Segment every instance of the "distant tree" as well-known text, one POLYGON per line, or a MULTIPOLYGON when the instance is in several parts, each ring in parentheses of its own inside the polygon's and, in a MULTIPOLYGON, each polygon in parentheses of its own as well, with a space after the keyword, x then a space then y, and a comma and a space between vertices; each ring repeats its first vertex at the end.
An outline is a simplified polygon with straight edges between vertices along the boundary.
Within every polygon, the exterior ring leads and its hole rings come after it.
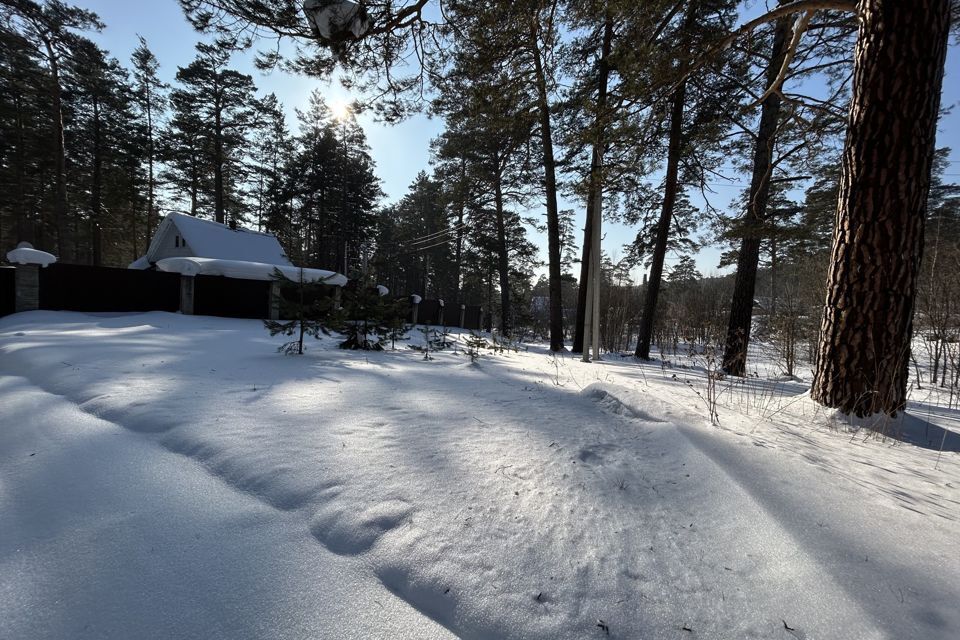
POLYGON ((248 135, 256 124, 257 104, 252 77, 228 68, 230 50, 199 42, 195 60, 185 67, 179 68, 176 77, 179 85, 171 94, 174 115, 170 125, 172 153, 168 161, 173 167, 172 179, 190 193, 192 215, 196 215, 201 191, 209 189, 207 196, 212 200, 214 219, 222 224, 226 222, 228 211, 233 221, 242 220, 240 187, 244 177, 243 161, 247 151, 248 135))
POLYGON ((315 90, 305 111, 298 111, 300 126, 294 158, 286 167, 287 177, 295 197, 303 254, 308 264, 349 274, 353 270, 365 273, 373 250, 373 233, 376 222, 376 207, 382 195, 365 134, 352 113, 341 119, 334 118, 320 92, 315 90))
POLYGON ((73 258, 72 244, 67 241, 68 198, 66 149, 64 123, 63 88, 62 69, 64 58, 70 57, 74 49, 83 39, 76 31, 98 31, 104 27, 95 13, 63 3, 59 0, 48 0, 42 5, 32 0, 1 0, 0 9, 13 27, 39 55, 46 67, 50 95, 49 108, 53 125, 51 143, 55 164, 55 191, 53 225, 56 235, 57 250, 63 259, 69 261, 73 258))
POLYGON ((148 242, 156 225, 157 211, 156 195, 157 187, 155 166, 160 156, 157 142, 158 124, 165 111, 167 103, 166 91, 168 86, 159 79, 159 63, 142 36, 138 36, 139 42, 131 57, 134 86, 134 102, 137 108, 136 114, 144 130, 144 146, 142 152, 142 160, 147 166, 146 185, 146 199, 145 236, 148 242))

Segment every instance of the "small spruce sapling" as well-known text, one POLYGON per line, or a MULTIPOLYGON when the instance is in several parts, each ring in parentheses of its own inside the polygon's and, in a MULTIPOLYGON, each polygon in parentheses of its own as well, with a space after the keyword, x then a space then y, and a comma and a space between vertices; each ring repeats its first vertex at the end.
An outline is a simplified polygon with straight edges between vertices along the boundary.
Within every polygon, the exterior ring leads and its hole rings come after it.
POLYGON ((338 346, 343 349, 382 351, 392 331, 392 326, 396 326, 395 318, 403 312, 399 309, 400 303, 383 296, 378 288, 352 281, 350 286, 344 289, 343 301, 346 318, 341 330, 346 339, 338 346))
POLYGON ((489 347, 489 345, 485 339, 476 332, 471 330, 470 336, 466 341, 466 349, 472 363, 477 363, 480 356, 480 349, 489 347))
POLYGON ((278 351, 288 355, 302 355, 304 351, 304 338, 306 334, 320 340, 322 334, 329 334, 330 328, 337 324, 335 301, 330 295, 326 280, 306 282, 301 268, 298 280, 293 280, 284 275, 279 269, 274 269, 272 277, 280 288, 279 309, 280 320, 264 320, 264 325, 271 335, 297 336, 297 338, 279 346, 278 351))

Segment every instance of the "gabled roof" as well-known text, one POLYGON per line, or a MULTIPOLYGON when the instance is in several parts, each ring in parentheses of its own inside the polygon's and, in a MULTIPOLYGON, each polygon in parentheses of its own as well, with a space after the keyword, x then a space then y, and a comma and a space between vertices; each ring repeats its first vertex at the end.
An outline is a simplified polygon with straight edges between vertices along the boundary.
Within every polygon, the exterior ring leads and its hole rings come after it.
POLYGON ((163 239, 170 233, 179 233, 191 250, 192 255, 197 257, 246 261, 280 265, 291 265, 275 235, 239 228, 235 230, 225 225, 184 214, 170 213, 165 217, 156 230, 145 258, 141 258, 130 267, 146 268, 141 263, 153 263, 160 259, 168 257, 157 254, 163 245, 163 239))

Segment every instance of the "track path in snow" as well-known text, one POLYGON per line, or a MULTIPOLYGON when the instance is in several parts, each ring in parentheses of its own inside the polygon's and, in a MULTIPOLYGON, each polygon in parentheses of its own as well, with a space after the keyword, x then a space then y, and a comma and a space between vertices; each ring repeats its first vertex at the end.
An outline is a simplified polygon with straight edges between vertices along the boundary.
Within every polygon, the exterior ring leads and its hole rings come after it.
MULTIPOLYGON (((915 588, 924 569, 937 565, 914 554, 903 558, 916 571, 898 583, 893 560, 868 570, 849 567, 862 547, 851 536, 858 533, 858 493, 824 491, 831 478, 769 459, 750 465, 753 443, 731 444, 655 393, 641 398, 613 388, 572 389, 550 378, 556 364, 538 353, 501 356, 472 367, 460 355, 440 354, 429 363, 410 352, 362 355, 322 349, 303 359, 278 357, 258 323, 149 314, 106 319, 72 314, 32 314, 0 322, 0 371, 23 375, 84 411, 144 435, 115 431, 148 450, 110 450, 108 457, 151 471, 151 483, 124 478, 122 500, 158 505, 142 514, 142 527, 177 542, 182 529, 169 525, 183 489, 179 473, 224 505, 261 514, 257 521, 223 518, 204 525, 249 544, 239 561, 217 545, 200 545, 191 560, 198 567, 230 566, 197 583, 211 603, 231 595, 237 606, 262 590, 287 604, 286 613, 255 626, 254 615, 238 617, 234 637, 271 637, 271 620, 304 621, 291 637, 398 637, 394 623, 428 637, 444 633, 404 603, 463 638, 584 638, 605 632, 619 638, 951 638, 956 619, 942 604, 957 593, 951 565, 926 592, 915 588), (289 583, 277 584, 268 548, 302 568, 289 583), (386 608, 387 615, 370 615, 371 604, 386 608)), ((134 565, 147 548, 128 527, 96 529, 134 565)), ((150 593, 122 564, 100 575, 105 595, 128 581, 150 593)), ((47 608, 64 618, 66 606, 41 589, 12 608, 47 608)), ((154 620, 143 599, 124 598, 115 609, 141 625, 154 620)), ((23 477, 21 461, 10 475, 24 497, 35 491, 46 501, 43 478, 23 477)), ((97 447, 79 448, 72 459, 80 472, 105 466, 97 447)), ((68 540, 58 548, 34 548, 35 557, 71 567, 68 540)), ((898 553, 898 542, 878 535, 868 549, 882 557, 898 553)), ((28 432, 42 432, 51 422, 73 434, 72 422, 51 421, 41 409, 28 432)), ((17 567, 16 585, 35 579, 29 564, 17 567)), ((22 412, 53 403, 39 397, 22 412)), ((278 608, 269 598, 256 612, 278 608)))
POLYGON ((164 450, 149 439, 79 410, 76 404, 42 390, 21 377, 0 376, 0 640, 54 640, 96 638, 145 639, 334 638, 448 638, 451 634, 395 597, 369 571, 320 548, 304 533, 305 521, 298 514, 281 512, 220 482, 194 461, 164 450))

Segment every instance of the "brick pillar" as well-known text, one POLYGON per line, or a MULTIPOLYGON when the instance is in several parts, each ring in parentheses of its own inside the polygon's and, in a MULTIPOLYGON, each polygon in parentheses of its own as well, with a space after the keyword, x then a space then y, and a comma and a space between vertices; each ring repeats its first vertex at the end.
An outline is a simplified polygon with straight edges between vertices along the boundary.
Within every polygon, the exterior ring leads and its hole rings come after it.
POLYGON ((40 292, 39 275, 40 266, 36 265, 16 265, 15 282, 15 311, 19 312, 39 309, 39 296, 40 292))
POLYGON ((194 315, 195 280, 194 276, 181 275, 180 286, 180 312, 185 315, 194 315))

